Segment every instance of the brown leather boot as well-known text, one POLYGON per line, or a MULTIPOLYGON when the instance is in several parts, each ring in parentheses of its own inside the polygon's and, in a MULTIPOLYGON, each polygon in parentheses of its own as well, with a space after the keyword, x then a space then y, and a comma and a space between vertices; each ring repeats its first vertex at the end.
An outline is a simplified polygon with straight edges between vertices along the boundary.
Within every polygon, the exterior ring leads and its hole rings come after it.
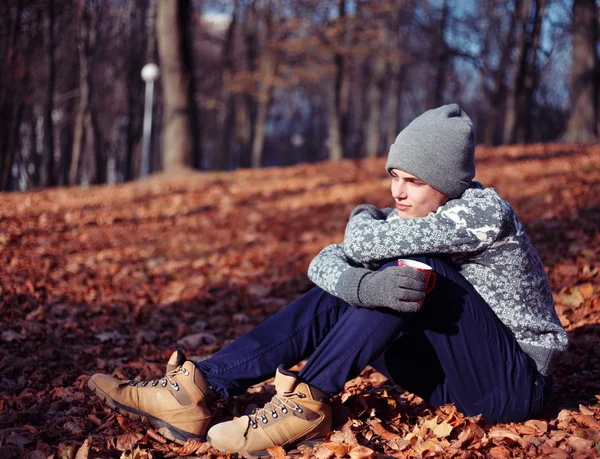
POLYGON ((252 458, 268 456, 267 448, 274 446, 290 446, 306 440, 321 438, 331 431, 332 419, 331 409, 328 403, 330 398, 318 389, 298 381, 295 375, 286 371, 281 365, 277 370, 275 378, 276 395, 261 409, 255 410, 251 415, 239 417, 231 421, 221 423, 214 426, 208 431, 207 438, 213 448, 220 451, 235 452, 247 458, 252 458))
POLYGON ((171 357, 167 366, 167 372, 163 378, 149 382, 122 381, 108 375, 96 374, 91 377, 87 386, 111 408, 132 419, 152 426, 166 438, 181 444, 190 439, 204 436, 211 419, 211 414, 208 408, 207 399, 210 394, 210 390, 202 374, 191 361, 185 361, 185 356, 179 351, 175 351, 171 357))

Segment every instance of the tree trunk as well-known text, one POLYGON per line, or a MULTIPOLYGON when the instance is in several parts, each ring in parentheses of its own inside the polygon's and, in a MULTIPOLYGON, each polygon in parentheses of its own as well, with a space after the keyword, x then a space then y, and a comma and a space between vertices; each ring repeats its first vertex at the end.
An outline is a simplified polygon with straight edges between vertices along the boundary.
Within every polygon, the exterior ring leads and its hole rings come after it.
POLYGON ((401 85, 403 64, 396 59, 388 65, 389 73, 389 84, 387 101, 386 132, 386 147, 392 145, 396 137, 399 133, 399 113, 401 90, 401 85))
POLYGON ((573 6, 573 19, 572 36, 573 44, 570 93, 571 93, 571 111, 566 133, 564 137, 564 141, 588 143, 593 142, 597 139, 596 122, 596 109, 595 78, 597 70, 596 65, 597 58, 596 53, 597 34, 596 5, 594 0, 575 0, 573 6))
POLYGON ((400 103, 402 92, 402 82, 404 70, 404 59, 400 52, 402 46, 401 37, 399 31, 401 26, 402 14, 398 13, 396 19, 393 23, 393 30, 388 33, 388 45, 390 52, 391 59, 387 65, 388 82, 386 116, 385 147, 388 148, 392 145, 399 132, 400 126, 400 103))
POLYGON ((127 112, 126 149, 123 164, 123 180, 128 181, 134 179, 139 172, 141 127, 141 116, 143 105, 142 97, 144 86, 140 73, 141 69, 146 62, 142 60, 145 53, 143 51, 149 39, 144 20, 145 12, 144 8, 145 2, 137 0, 130 2, 128 12, 129 33, 127 47, 128 56, 127 63, 127 112))
POLYGON ((239 0, 234 0, 231 22, 229 24, 221 52, 222 80, 221 98, 225 107, 219 119, 219 124, 221 128, 219 145, 216 152, 216 157, 214 161, 215 168, 221 170, 227 170, 230 163, 230 158, 235 132, 236 115, 234 101, 235 95, 231 93, 231 85, 236 73, 236 69, 234 54, 235 34, 237 27, 239 12, 239 0))
POLYGON ((43 139, 44 151, 44 156, 47 160, 46 165, 46 185, 51 186, 56 186, 58 182, 58 171, 56 171, 54 155, 54 133, 52 115, 54 108, 53 97, 55 85, 55 72, 54 35, 53 31, 54 25, 54 9, 53 0, 48 0, 47 6, 44 10, 44 45, 47 62, 47 76, 46 91, 44 105, 43 139))
POLYGON ((18 131, 22 110, 22 103, 19 99, 18 93, 23 85, 14 67, 15 61, 15 52, 19 36, 18 33, 22 10, 22 2, 18 1, 8 8, 9 14, 3 19, 8 35, 0 64, 2 70, 0 84, 0 119, 4 120, 0 125, 0 190, 6 190, 10 188, 12 182, 11 177, 13 163, 18 142, 18 131))
MULTIPOLYGON (((62 118, 57 125, 57 147, 61 152, 59 170, 59 185, 64 186, 68 185, 70 180, 71 156, 73 151, 74 139, 74 134, 73 123, 76 117, 76 113, 78 102, 75 97, 70 97, 61 102, 62 108, 62 118)), ((78 92, 79 80, 79 58, 77 54, 72 54, 67 57, 65 65, 72 70, 66 79, 67 86, 65 88, 67 93, 74 94, 78 92)))
POLYGON ((39 118, 37 112, 35 103, 29 100, 25 107, 24 119, 22 124, 29 127, 28 132, 29 139, 26 141, 29 146, 29 150, 26 157, 23 162, 27 170, 27 178, 26 189, 35 189, 40 187, 41 183, 41 171, 43 159, 42 151, 38 151, 39 142, 38 129, 37 130, 39 118))
MULTIPOLYGON (((329 113, 328 134, 329 159, 333 161, 341 160, 344 156, 344 149, 343 145, 347 128, 347 96, 348 86, 346 76, 346 57, 337 51, 334 55, 335 72, 336 71, 333 87, 333 91, 328 90, 329 113)), ((347 40, 347 34, 345 21, 346 15, 346 0, 340 0, 338 6, 338 18, 344 30, 341 35, 341 39, 344 44, 347 40)))
POLYGON ((527 48, 528 50, 527 29, 528 19, 531 7, 532 0, 523 0, 520 10, 520 21, 518 31, 519 36, 518 41, 516 57, 517 65, 513 72, 511 83, 508 89, 503 136, 503 143, 509 144, 514 142, 514 133, 517 120, 518 102, 522 92, 524 77, 524 73, 526 70, 527 48))
POLYGON ((95 44, 96 12, 91 9, 84 0, 79 0, 77 4, 79 21, 78 28, 78 48, 80 71, 79 86, 79 104, 75 124, 74 137, 69 180, 71 185, 76 184, 79 178, 83 178, 85 183, 103 183, 105 179, 105 162, 101 155, 100 140, 95 115, 91 106, 93 87, 91 58, 92 50, 95 44))
POLYGON ((525 68, 525 72, 517 119, 517 123, 514 130, 514 142, 522 144, 527 143, 530 138, 532 111, 532 102, 533 94, 537 85, 539 73, 537 66, 537 55, 540 44, 540 38, 542 22, 546 12, 547 0, 536 0, 534 3, 535 12, 533 22, 534 20, 528 48, 529 54, 525 68))
MULTIPOLYGON (((386 66, 385 57, 381 51, 374 57, 371 69, 368 89, 367 90, 367 103, 369 111, 366 126, 367 131, 365 145, 364 149, 366 157, 375 157, 379 154, 380 138, 380 132, 379 125, 381 118, 383 78, 386 66)), ((380 30, 380 43, 385 43, 385 31, 382 26, 380 30)))
POLYGON ((327 92, 328 110, 328 131, 327 144, 329 152, 329 161, 338 161, 342 159, 344 155, 343 154, 342 139, 340 134, 341 128, 340 112, 338 110, 338 105, 337 103, 338 95, 337 81, 334 81, 332 88, 324 88, 327 92))
MULTIPOLYGON (((244 22, 245 66, 245 70, 251 74, 256 74, 258 66, 259 44, 258 29, 259 16, 257 13, 257 1, 253 0, 247 9, 244 22)), ((242 114, 246 114, 246 126, 242 128, 241 123, 241 119, 236 118, 237 129, 240 129, 240 134, 247 133, 246 141, 241 148, 239 159, 239 166, 244 168, 251 167, 252 161, 252 146, 257 113, 257 101, 253 94, 246 93, 243 97, 243 103, 245 108, 242 114)))
POLYGON ((250 167, 251 130, 249 108, 244 95, 231 91, 231 87, 239 71, 244 69, 244 64, 239 62, 236 58, 236 36, 239 26, 240 7, 239 0, 234 0, 232 15, 232 19, 229 25, 224 42, 222 52, 223 81, 222 98, 225 108, 225 112, 221 122, 220 146, 217 151, 216 168, 223 170, 239 166, 250 167))
POLYGON ((255 122, 253 143, 252 144, 252 167, 257 168, 261 166, 265 137, 265 130, 272 89, 276 72, 276 59, 273 52, 267 48, 268 44, 264 48, 260 58, 260 68, 259 72, 260 78, 257 96, 257 113, 255 122))
POLYGON ((273 8, 269 1, 263 11, 264 22, 262 27, 260 27, 258 43, 262 48, 259 58, 258 81, 256 104, 257 104, 251 155, 251 164, 252 168, 257 168, 261 166, 265 137, 266 124, 272 91, 277 70, 277 56, 271 46, 273 19, 273 8))
POLYGON ((193 44, 194 34, 199 32, 193 28, 195 25, 193 21, 194 15, 192 4, 192 0, 181 0, 182 4, 179 13, 179 21, 182 38, 181 45, 182 61, 183 67, 188 77, 187 91, 187 95, 189 106, 189 117, 191 128, 191 164, 197 169, 202 169, 204 166, 203 156, 200 142, 201 136, 202 125, 199 121, 199 115, 195 97, 196 91, 194 72, 194 55, 193 44))
POLYGON ((157 33, 158 49, 161 67, 161 78, 164 102, 163 109, 162 156, 164 171, 171 171, 176 170, 189 166, 193 157, 193 142, 191 116, 191 102, 189 98, 189 87, 191 79, 191 69, 185 67, 182 49, 183 32, 179 21, 181 17, 182 0, 158 0, 157 23, 157 33))
MULTIPOLYGON (((521 0, 515 0, 514 9, 510 17, 510 23, 504 46, 501 50, 501 55, 500 62, 497 68, 493 73, 493 80, 492 87, 487 92, 486 97, 489 103, 485 111, 485 121, 482 139, 482 143, 489 145, 496 145, 501 142, 502 133, 500 132, 501 112, 502 105, 507 92, 507 88, 505 82, 507 74, 510 68, 511 61, 511 57, 514 51, 516 34, 516 30, 521 9, 521 0)), ((486 76, 482 66, 482 80, 485 87, 485 82, 486 76)), ((490 35, 494 31, 490 27, 487 32, 488 40, 491 39, 490 35)))
POLYGON ((438 43, 436 45, 437 69, 435 91, 435 106, 438 107, 444 104, 444 95, 446 76, 449 58, 449 51, 445 41, 445 32, 448 22, 449 13, 448 0, 443 0, 442 13, 440 24, 439 36, 437 38, 438 43))

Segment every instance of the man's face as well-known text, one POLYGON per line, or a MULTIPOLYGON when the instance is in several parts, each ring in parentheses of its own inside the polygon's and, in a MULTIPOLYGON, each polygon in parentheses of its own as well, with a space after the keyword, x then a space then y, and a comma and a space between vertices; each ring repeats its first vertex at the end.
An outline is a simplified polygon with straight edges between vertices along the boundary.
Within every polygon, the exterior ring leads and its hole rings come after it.
POLYGON ((399 218, 407 218, 424 217, 430 213, 435 211, 448 201, 448 197, 416 177, 399 169, 391 169, 392 181, 391 190, 398 212, 399 218))

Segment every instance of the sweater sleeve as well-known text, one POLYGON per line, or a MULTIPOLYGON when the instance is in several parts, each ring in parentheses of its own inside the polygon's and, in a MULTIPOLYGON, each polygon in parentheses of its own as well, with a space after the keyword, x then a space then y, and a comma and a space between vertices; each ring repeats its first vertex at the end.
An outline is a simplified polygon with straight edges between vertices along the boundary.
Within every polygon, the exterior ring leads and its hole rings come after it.
POLYGON ((357 263, 381 262, 395 258, 420 254, 436 254, 471 253, 484 250, 493 244, 501 234, 508 211, 493 190, 469 189, 461 198, 450 200, 435 212, 421 218, 376 220, 367 212, 361 212, 349 221, 346 228, 343 249, 348 258, 357 263))
POLYGON ((342 299, 350 304, 357 306, 360 302, 358 296, 358 290, 363 277, 371 272, 370 270, 357 266, 345 255, 343 243, 326 246, 311 262, 308 271, 308 276, 311 281, 324 290, 333 295, 342 299))

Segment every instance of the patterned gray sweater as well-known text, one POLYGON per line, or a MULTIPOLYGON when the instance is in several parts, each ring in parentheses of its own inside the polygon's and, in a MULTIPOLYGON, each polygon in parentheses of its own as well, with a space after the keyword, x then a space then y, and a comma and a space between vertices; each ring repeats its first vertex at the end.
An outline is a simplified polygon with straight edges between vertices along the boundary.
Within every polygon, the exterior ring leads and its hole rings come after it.
POLYGON ((470 282, 499 318, 512 332, 523 350, 534 359, 540 372, 547 375, 553 356, 566 347, 567 336, 557 316, 547 276, 540 259, 511 206, 499 197, 495 191, 476 182, 459 198, 451 200, 437 210, 422 218, 400 219, 395 210, 371 211, 364 205, 358 206, 353 212, 347 225, 343 242, 325 247, 310 263, 308 277, 322 289, 334 295, 349 298, 351 304, 359 305, 356 291, 349 295, 347 291, 350 286, 357 290, 361 279, 371 269, 376 269, 384 263, 397 258, 415 255, 447 255, 463 276, 470 282))

